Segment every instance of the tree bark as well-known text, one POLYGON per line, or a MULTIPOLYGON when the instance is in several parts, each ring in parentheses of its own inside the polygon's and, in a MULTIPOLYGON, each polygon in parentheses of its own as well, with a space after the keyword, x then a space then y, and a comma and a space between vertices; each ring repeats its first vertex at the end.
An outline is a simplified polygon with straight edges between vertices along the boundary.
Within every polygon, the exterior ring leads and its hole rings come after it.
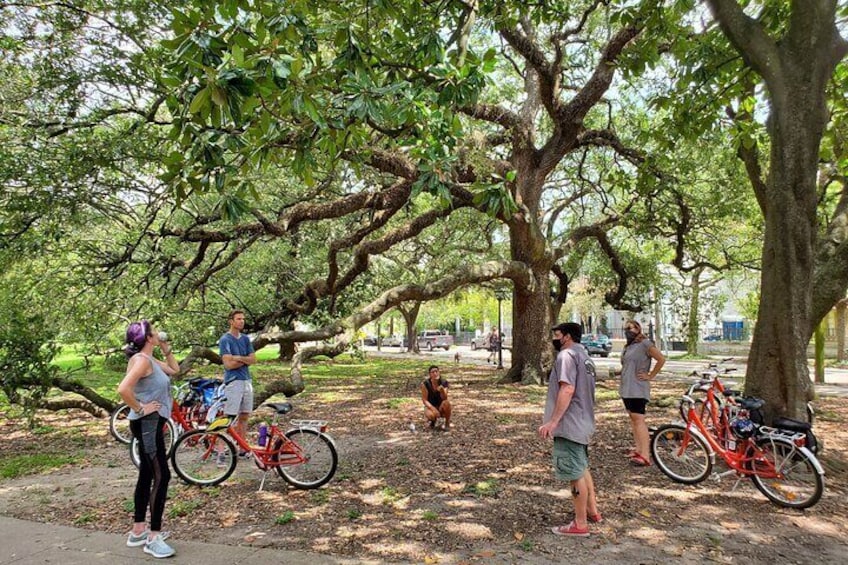
POLYGON ((699 318, 700 299, 701 287, 700 278, 703 271, 701 267, 692 272, 690 285, 691 293, 691 298, 688 311, 687 332, 687 354, 691 356, 698 356, 699 337, 700 335, 699 318))
POLYGON ((412 307, 408 308, 399 306, 398 309, 401 313, 403 315, 406 326, 406 335, 407 351, 416 353, 420 353, 417 341, 417 334, 416 330, 417 322, 417 318, 420 310, 421 302, 415 302, 412 307))
POLYGON ((760 308, 748 361, 745 392, 766 399, 765 414, 767 420, 780 413, 801 419, 813 391, 806 359, 806 349, 817 321, 813 317, 812 301, 817 241, 817 170, 820 144, 828 117, 825 87, 836 66, 848 49, 835 24, 836 0, 810 0, 792 3, 787 28, 778 39, 771 38, 761 23, 747 15, 736 0, 707 0, 722 30, 749 66, 765 80, 769 97, 770 113, 767 126, 771 142, 768 177, 765 183, 753 183, 765 218, 765 230, 762 263, 760 308))
POLYGON ((836 310, 836 346, 837 350, 836 357, 837 361, 841 363, 846 360, 846 345, 845 341, 846 333, 846 309, 848 309, 848 299, 842 299, 837 303, 836 310))
POLYGON ((825 322, 823 321, 818 324, 814 333, 815 370, 815 383, 820 384, 824 384, 825 380, 824 376, 825 348, 825 322))

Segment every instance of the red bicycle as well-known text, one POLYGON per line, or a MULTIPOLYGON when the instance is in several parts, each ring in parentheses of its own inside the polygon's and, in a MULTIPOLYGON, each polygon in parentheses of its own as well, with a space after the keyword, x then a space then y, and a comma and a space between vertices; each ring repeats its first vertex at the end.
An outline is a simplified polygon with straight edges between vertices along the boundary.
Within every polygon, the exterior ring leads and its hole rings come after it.
POLYGON ((741 479, 749 476, 756 487, 773 503, 789 508, 808 508, 817 503, 824 492, 824 470, 814 454, 805 447, 806 437, 804 433, 797 433, 759 425, 748 419, 748 412, 762 408, 763 400, 747 398, 737 399, 739 411, 731 417, 727 412, 729 440, 723 441, 704 423, 695 407, 696 401, 686 394, 683 399, 687 406, 687 423, 663 425, 656 429, 651 440, 651 453, 660 470, 674 481, 686 484, 696 484, 702 482, 711 474, 716 455, 720 457, 730 470, 716 475, 719 479, 726 475, 735 474, 741 479))
POLYGON ((232 424, 237 420, 235 416, 223 416, 212 421, 207 428, 187 432, 179 437, 171 452, 171 462, 176 473, 187 483, 199 486, 210 486, 223 483, 236 469, 238 449, 250 455, 258 468, 265 472, 259 490, 263 488, 267 473, 273 470, 280 477, 296 488, 311 489, 321 487, 333 477, 338 464, 338 455, 333 439, 326 433, 327 421, 291 420, 285 432, 277 424, 279 417, 293 411, 291 403, 266 404, 276 412, 267 430, 263 445, 251 445, 240 435, 232 424))
MULTIPOLYGON (((205 424, 213 393, 221 384, 221 379, 206 379, 197 377, 174 387, 171 416, 163 426, 163 435, 168 451, 173 448, 179 435, 197 429, 205 424)), ((135 437, 131 437, 129 446, 131 460, 136 467, 140 467, 140 455, 138 447, 138 441, 135 437)))

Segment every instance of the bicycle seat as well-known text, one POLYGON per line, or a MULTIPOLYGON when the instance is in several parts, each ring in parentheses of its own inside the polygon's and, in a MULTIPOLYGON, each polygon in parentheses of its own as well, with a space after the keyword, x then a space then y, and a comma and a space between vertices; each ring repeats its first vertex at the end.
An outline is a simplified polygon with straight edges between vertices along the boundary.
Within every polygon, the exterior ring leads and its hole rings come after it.
POLYGON ((744 408, 750 411, 759 409, 763 407, 765 403, 764 399, 753 397, 745 397, 738 400, 739 405, 744 408))
POLYGON ((778 417, 773 420, 773 427, 783 430, 801 433, 805 433, 811 430, 812 427, 809 423, 785 417, 778 417))
POLYGON ((293 405, 288 402, 282 403, 269 403, 265 405, 275 410, 277 414, 283 415, 288 413, 293 410, 293 405))

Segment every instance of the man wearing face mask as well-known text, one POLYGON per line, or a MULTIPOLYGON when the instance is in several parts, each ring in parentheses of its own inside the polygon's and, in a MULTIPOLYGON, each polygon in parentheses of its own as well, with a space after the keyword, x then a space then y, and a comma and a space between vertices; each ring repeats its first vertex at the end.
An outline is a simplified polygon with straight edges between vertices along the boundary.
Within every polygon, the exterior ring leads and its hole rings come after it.
POLYGON ((558 350, 550 376, 543 424, 537 432, 543 439, 554 438, 553 457, 554 470, 557 479, 570 482, 574 505, 575 518, 569 525, 552 527, 553 534, 571 537, 589 537, 588 522, 597 523, 603 521, 597 505, 593 480, 589 470, 588 445, 594 432, 594 375, 589 369, 591 361, 585 349, 580 343, 582 336, 581 326, 575 323, 563 323, 552 328, 554 349, 558 350))
POLYGON ((659 350, 642 332, 641 324, 633 320, 625 322, 625 335, 627 343, 621 357, 621 380, 619 392, 629 416, 636 448, 627 455, 635 466, 650 466, 650 436, 645 419, 646 407, 650 399, 650 383, 660 371, 666 360, 659 350), (656 361, 651 369, 651 360, 656 361))

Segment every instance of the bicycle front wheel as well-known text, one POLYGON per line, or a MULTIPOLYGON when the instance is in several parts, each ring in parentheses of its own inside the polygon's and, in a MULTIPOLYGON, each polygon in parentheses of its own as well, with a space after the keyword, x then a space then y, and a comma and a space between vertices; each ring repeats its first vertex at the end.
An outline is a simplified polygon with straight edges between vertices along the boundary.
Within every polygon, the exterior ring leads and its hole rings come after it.
POLYGON ((824 477, 813 460, 814 456, 808 450, 799 448, 790 441, 777 438, 764 438, 756 440, 760 451, 756 453, 752 462, 753 473, 751 477, 754 484, 771 502, 784 507, 801 509, 813 506, 820 500, 824 489, 824 477))
MULTIPOLYGON (((330 437, 316 430, 308 428, 290 429, 284 434, 294 445, 290 447, 305 461, 296 464, 275 466, 275 468, 279 476, 293 486, 300 489, 313 489, 318 488, 325 484, 334 476, 338 463, 338 456, 334 443, 330 437)), ((279 450, 282 446, 283 440, 279 439, 275 442, 274 449, 279 450)))
POLYGON ((124 444, 130 444, 132 438, 132 434, 130 429, 128 416, 130 411, 130 406, 122 402, 111 412, 109 423, 109 429, 112 436, 118 441, 124 444))
POLYGON ((696 435, 687 432, 687 427, 674 424, 668 424, 658 428, 651 439, 651 453, 653 458, 660 470, 675 482, 687 484, 694 484, 704 481, 712 471, 712 462, 711 451, 704 441, 696 435))
MULTIPOLYGON (((163 436, 166 449, 166 456, 169 454, 176 441, 178 435, 176 431, 174 423, 169 419, 163 425, 163 436)), ((140 467, 140 456, 139 446, 137 438, 133 436, 129 444, 130 457, 133 463, 137 468, 140 467)))
POLYGON ((189 484, 199 486, 211 486, 219 484, 227 479, 234 472, 237 462, 235 445, 229 438, 219 433, 199 429, 188 432, 180 436, 171 453, 171 463, 178 476, 189 484))

